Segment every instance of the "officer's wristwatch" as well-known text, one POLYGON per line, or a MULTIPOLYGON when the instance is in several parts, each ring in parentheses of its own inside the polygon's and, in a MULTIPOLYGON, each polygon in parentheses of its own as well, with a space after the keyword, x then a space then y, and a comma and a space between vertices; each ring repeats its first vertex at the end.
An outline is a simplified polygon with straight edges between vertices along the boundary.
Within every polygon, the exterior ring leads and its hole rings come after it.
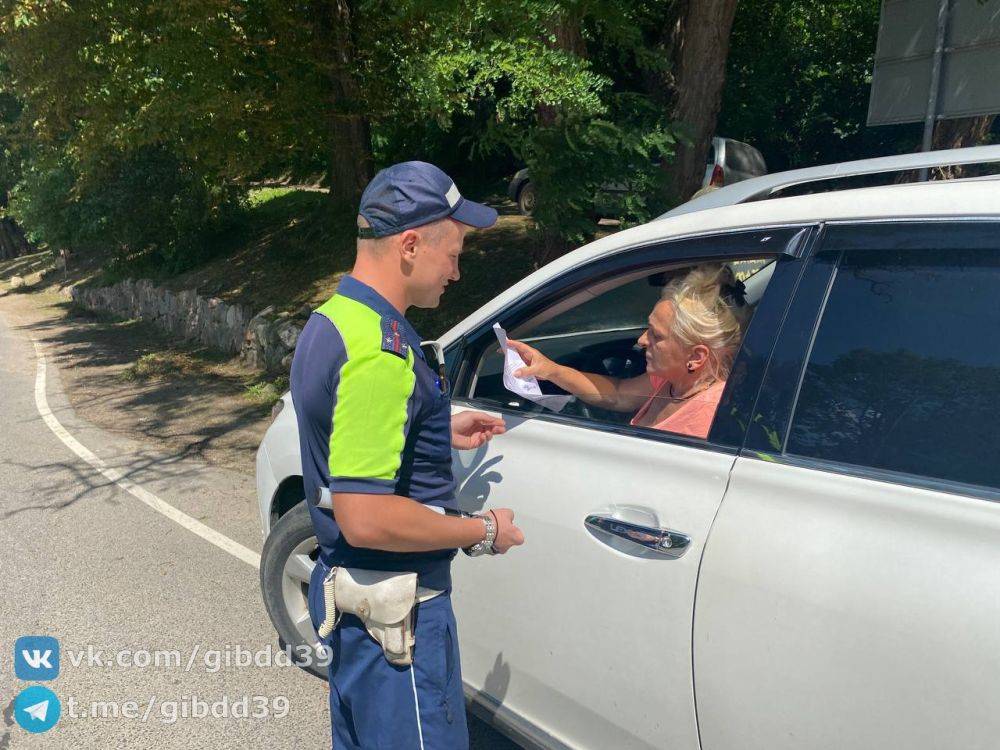
POLYGON ((483 540, 469 547, 463 548, 463 551, 470 556, 479 556, 485 554, 495 554, 493 547, 497 532, 497 527, 495 518, 491 512, 480 514, 476 514, 472 517, 480 518, 484 521, 486 532, 483 540))

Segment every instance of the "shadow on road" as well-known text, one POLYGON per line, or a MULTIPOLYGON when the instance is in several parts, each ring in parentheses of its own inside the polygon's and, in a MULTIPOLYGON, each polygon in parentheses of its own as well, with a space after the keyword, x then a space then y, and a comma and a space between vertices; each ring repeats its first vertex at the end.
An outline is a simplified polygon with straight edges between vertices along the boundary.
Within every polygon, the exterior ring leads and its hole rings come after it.
MULTIPOLYGON (((255 452, 265 429, 270 406, 250 399, 246 388, 256 375, 240 366, 236 359, 210 351, 204 347, 174 343, 148 323, 137 321, 118 321, 84 312, 67 302, 57 302, 15 326, 16 330, 41 344, 49 362, 57 368, 73 410, 84 419, 110 431, 150 444, 171 463, 192 456, 246 471, 252 471, 255 452), (155 372, 138 371, 135 364, 150 356, 158 357, 155 372)), ((57 419, 63 410, 54 409, 57 419)))

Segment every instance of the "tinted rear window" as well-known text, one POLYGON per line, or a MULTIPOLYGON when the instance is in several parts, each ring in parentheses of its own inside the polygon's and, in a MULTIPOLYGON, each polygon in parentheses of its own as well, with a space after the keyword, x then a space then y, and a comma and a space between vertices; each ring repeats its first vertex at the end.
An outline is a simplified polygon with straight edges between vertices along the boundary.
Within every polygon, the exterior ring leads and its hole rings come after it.
POLYGON ((848 250, 844 253, 821 320, 804 377, 787 446, 788 453, 1000 488, 1000 241, 996 249, 912 249, 889 251, 848 250))
POLYGON ((726 145, 726 158, 727 166, 740 172, 755 174, 763 174, 765 171, 762 157, 756 150, 744 144, 734 141, 729 141, 726 145))

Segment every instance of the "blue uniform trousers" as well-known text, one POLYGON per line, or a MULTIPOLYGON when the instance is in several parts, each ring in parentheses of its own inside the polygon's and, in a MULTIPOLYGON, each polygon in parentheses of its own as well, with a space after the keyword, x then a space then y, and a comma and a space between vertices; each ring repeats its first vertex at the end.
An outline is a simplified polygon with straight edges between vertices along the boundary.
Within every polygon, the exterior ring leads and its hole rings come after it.
MULTIPOLYGON (((324 642, 334 653, 329 669, 331 724, 334 750, 468 750, 469 743, 455 619, 448 591, 438 597, 418 604, 415 613, 415 643, 413 664, 409 667, 397 667, 387 661, 380 646, 370 635, 357 617, 345 613, 336 629, 324 642)), ((318 629, 325 611, 322 581, 330 569, 318 561, 310 582, 308 601, 313 626, 318 629)))

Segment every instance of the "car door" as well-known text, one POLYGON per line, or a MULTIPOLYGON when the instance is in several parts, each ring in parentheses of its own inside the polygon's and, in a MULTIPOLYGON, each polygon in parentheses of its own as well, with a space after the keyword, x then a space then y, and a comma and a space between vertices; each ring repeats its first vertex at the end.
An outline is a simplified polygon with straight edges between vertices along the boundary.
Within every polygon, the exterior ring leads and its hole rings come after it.
MULTIPOLYGON (((708 440, 629 426, 630 413, 617 416, 573 403, 557 414, 513 395, 500 386, 500 362, 491 320, 465 335, 459 352, 449 351, 449 361, 462 363, 455 382, 454 409, 475 408, 504 416, 508 431, 477 451, 454 453, 461 508, 512 507, 527 543, 502 557, 457 561, 453 574, 464 678, 478 703, 541 745, 580 748, 696 748, 698 743, 691 670, 692 609, 701 551, 723 494, 762 371, 761 363, 740 353, 708 440), (670 546, 652 543, 649 534, 670 531, 670 546)), ((747 273, 760 272, 747 286, 758 297, 746 341, 757 356, 767 351, 801 266, 799 257, 810 230, 796 227, 696 238, 628 251, 550 281, 505 311, 498 320, 507 330, 560 361, 622 377, 641 375, 646 361, 633 346, 667 278, 700 261, 730 261, 747 273)))
POLYGON ((829 227, 802 279, 774 353, 747 437, 704 553, 694 617, 694 671, 701 739, 704 750, 808 748, 994 748, 1000 731, 1000 552, 1000 303, 1000 221, 945 221, 829 227))

